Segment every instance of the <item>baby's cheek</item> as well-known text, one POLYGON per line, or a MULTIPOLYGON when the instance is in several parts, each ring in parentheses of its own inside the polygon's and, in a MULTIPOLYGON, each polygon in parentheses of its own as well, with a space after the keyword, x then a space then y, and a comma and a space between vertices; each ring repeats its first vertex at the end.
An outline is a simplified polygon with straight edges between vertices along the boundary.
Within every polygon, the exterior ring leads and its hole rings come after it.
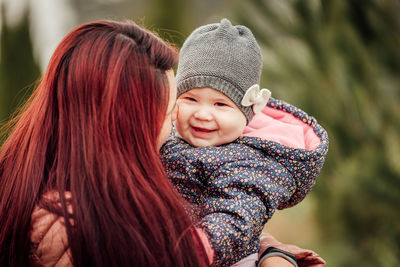
POLYGON ((188 116, 184 104, 179 104, 179 102, 177 102, 177 115, 176 119, 177 123, 181 123, 185 120, 186 120, 188 116))
POLYGON ((232 123, 232 126, 230 130, 233 140, 234 140, 243 134, 243 132, 246 126, 247 120, 242 120, 238 118, 232 123))

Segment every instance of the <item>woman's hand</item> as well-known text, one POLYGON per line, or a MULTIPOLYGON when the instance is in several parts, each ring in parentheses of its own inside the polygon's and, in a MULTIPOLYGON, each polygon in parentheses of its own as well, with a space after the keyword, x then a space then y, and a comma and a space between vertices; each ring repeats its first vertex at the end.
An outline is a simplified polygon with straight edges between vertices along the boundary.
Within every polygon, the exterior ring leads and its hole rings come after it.
MULTIPOLYGON (((275 239, 271 234, 266 233, 262 233, 260 237, 260 248, 259 255, 261 255, 267 248, 272 246, 282 250, 286 251, 295 255, 297 263, 299 267, 323 267, 326 263, 318 254, 311 250, 301 248, 297 246, 288 244, 284 244, 275 239)), ((276 262, 274 266, 294 266, 290 262, 283 258, 279 257, 276 258, 281 258, 281 263, 276 262), (290 265, 277 265, 280 264, 285 264, 284 261, 290 265)), ((274 265, 264 265, 264 262, 276 257, 270 257, 263 261, 261 264, 262 267, 272 266, 274 265)), ((278 261, 278 259, 275 260, 278 261)))

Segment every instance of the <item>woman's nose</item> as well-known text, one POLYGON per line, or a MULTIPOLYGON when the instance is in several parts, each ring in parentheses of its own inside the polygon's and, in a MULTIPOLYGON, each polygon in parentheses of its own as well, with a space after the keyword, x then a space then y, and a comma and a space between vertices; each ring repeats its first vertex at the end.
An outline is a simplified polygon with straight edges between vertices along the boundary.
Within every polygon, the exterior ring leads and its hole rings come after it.
POLYGON ((194 117, 197 119, 202 120, 208 120, 206 121, 212 120, 213 117, 212 112, 209 107, 201 107, 194 113, 194 117))

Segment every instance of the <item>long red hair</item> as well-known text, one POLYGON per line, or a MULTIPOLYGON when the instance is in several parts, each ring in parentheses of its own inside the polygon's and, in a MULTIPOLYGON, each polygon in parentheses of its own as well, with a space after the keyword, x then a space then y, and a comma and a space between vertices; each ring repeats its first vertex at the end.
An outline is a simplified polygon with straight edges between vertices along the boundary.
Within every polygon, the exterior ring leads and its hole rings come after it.
POLYGON ((205 264, 196 246, 198 239, 192 230, 192 224, 167 178, 159 158, 157 140, 165 117, 169 94, 168 80, 165 72, 173 67, 177 60, 176 51, 153 34, 130 22, 100 21, 80 26, 65 37, 56 50, 40 83, 20 114, 15 120, 11 132, 1 148, 0 157, 0 266, 29 266, 29 234, 31 214, 36 204, 64 217, 74 266, 197 266, 205 264), (61 209, 49 203, 42 197, 46 192, 57 190, 61 200, 61 209), (64 192, 71 192, 73 215, 68 213, 64 192))

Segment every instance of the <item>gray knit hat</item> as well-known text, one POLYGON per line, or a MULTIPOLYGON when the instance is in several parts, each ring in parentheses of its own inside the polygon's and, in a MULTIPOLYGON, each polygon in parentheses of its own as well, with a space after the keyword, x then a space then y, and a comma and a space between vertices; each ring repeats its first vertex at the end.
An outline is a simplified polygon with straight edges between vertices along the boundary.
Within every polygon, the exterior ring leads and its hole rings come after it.
POLYGON ((262 56, 258 45, 251 31, 246 27, 241 25, 233 26, 228 19, 222 19, 220 23, 205 25, 195 29, 185 41, 180 51, 180 55, 176 78, 178 91, 178 96, 193 88, 208 87, 215 89, 223 93, 233 101, 245 115, 248 123, 251 120, 254 114, 251 106, 244 106, 240 103, 248 88, 255 84, 259 84, 262 68, 262 56))

